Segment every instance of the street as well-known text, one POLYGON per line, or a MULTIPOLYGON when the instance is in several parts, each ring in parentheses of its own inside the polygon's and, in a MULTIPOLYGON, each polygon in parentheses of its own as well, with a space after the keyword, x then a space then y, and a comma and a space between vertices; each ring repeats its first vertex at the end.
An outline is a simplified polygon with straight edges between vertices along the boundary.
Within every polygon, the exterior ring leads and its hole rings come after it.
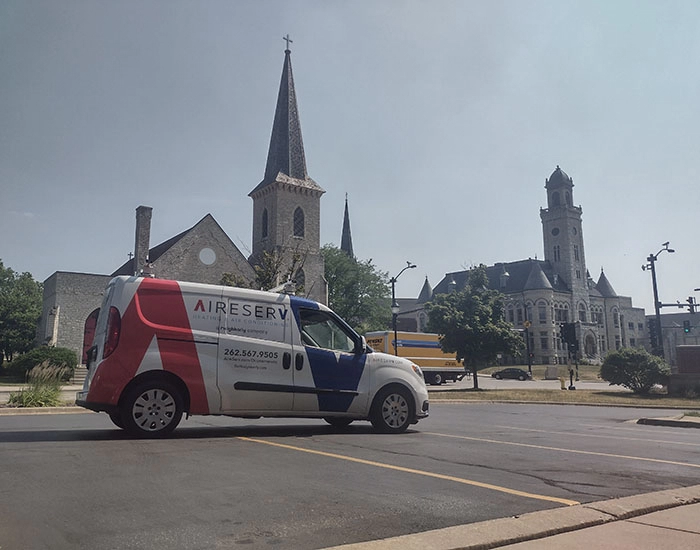
POLYGON ((251 420, 200 416, 184 421, 170 440, 135 440, 113 426, 106 415, 96 413, 0 416, 0 441, 2 448, 0 523, 3 549, 76 548, 269 548, 313 549, 422 531, 700 483, 700 446, 696 430, 643 426, 628 421, 642 417, 672 415, 675 411, 580 406, 432 403, 430 416, 403 435, 378 435, 363 421, 339 431, 315 420, 251 420))

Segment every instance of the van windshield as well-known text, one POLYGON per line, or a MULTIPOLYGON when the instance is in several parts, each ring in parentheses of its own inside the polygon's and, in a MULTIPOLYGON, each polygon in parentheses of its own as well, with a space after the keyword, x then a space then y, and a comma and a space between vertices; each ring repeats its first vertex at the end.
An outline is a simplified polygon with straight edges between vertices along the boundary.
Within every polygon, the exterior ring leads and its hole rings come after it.
POLYGON ((301 333, 303 343, 307 346, 316 347, 338 351, 351 352, 355 351, 355 340, 345 327, 339 324, 334 317, 326 312, 317 310, 300 309, 301 333))

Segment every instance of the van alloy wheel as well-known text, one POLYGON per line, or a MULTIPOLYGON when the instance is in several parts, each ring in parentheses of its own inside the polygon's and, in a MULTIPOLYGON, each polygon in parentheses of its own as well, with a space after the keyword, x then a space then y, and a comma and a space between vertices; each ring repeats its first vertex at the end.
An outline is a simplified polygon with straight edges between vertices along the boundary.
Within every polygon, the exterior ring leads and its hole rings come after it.
POLYGON ((385 433, 399 433, 405 431, 410 424, 414 415, 412 398, 407 390, 399 386, 395 386, 381 391, 375 399, 372 409, 370 420, 374 428, 385 433))
POLYGON ((172 432, 180 422, 183 411, 182 399, 177 389, 167 381, 152 381, 139 385, 131 390, 124 401, 123 413, 124 427, 130 432, 136 435, 148 437, 159 437, 164 436, 172 432))

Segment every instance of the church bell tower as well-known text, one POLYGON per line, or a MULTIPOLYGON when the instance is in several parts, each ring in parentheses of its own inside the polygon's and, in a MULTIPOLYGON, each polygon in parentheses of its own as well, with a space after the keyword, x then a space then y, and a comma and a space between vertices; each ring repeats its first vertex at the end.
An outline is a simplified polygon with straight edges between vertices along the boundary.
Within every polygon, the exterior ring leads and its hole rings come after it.
POLYGON ((249 261, 253 265, 260 265, 266 255, 275 255, 283 260, 277 283, 282 284, 288 271, 299 287, 304 287, 303 295, 322 303, 326 303, 326 290, 323 259, 320 253, 320 199, 325 191, 312 179, 308 176, 293 78, 288 36, 287 43, 264 178, 249 194, 253 201, 253 250, 249 261))

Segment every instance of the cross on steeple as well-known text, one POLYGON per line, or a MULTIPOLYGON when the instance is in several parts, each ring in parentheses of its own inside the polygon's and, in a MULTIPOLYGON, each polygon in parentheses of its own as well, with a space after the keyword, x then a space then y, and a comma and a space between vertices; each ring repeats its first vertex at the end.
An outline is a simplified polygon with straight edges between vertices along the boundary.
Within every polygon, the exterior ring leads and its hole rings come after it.
POLYGON ((286 41, 286 51, 289 51, 289 44, 294 42, 290 39, 289 34, 288 34, 282 39, 286 41))

